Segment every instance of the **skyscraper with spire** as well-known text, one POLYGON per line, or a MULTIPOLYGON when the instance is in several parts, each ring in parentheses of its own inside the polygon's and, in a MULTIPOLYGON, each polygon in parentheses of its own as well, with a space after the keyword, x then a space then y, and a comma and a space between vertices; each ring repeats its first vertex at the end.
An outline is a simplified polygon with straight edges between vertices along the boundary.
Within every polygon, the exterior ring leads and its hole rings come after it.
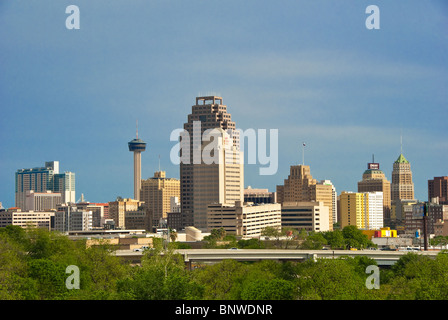
POLYGON ((128 143, 129 151, 134 153, 134 200, 140 200, 141 178, 141 152, 144 152, 146 149, 146 143, 138 137, 138 124, 137 122, 136 131, 136 138, 128 143))
POLYGON ((391 194, 391 201, 400 200, 414 200, 414 185, 412 179, 412 174, 410 162, 406 159, 402 153, 401 153, 393 165, 392 177, 391 194))
POLYGON ((396 161, 394 162, 393 167, 392 175, 391 196, 391 201, 400 200, 414 200, 414 185, 412 179, 412 174, 410 162, 404 157, 403 152, 403 140, 401 135, 400 137, 400 154, 396 161))

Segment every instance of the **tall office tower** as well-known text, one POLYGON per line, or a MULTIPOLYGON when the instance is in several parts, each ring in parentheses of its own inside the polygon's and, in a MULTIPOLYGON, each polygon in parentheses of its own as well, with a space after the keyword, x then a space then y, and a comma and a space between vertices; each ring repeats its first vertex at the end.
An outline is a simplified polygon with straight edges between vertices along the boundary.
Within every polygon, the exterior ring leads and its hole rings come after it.
MULTIPOLYGON (((194 226, 199 229, 203 230, 212 231, 208 226, 207 213, 207 206, 213 204, 234 205, 236 201, 244 202, 244 168, 242 160, 240 164, 241 155, 239 151, 231 142, 230 137, 227 132, 222 129, 215 129, 219 135, 215 136, 216 142, 216 149, 213 151, 215 159, 214 163, 204 158, 202 163, 193 165, 193 183, 194 187, 193 202, 193 214, 194 226)), ((207 146, 206 141, 202 147, 203 152, 207 146)))
POLYGON ((322 180, 317 184, 330 185, 332 188, 332 212, 331 212, 333 219, 333 224, 338 222, 337 203, 337 194, 336 189, 332 182, 329 180, 322 180))
POLYGON ((412 181, 412 177, 411 166, 408 160, 401 153, 400 155, 393 165, 392 177, 391 192, 391 200, 414 200, 414 185, 412 181))
POLYGON ((231 116, 227 111, 227 106, 223 105, 223 101, 221 97, 213 96, 207 96, 203 97, 196 97, 196 103, 192 108, 192 112, 188 115, 188 119, 184 126, 185 133, 181 135, 180 140, 181 151, 180 154, 181 160, 180 165, 181 207, 182 225, 183 227, 195 225, 194 217, 195 185, 194 187, 195 174, 194 169, 196 165, 203 163, 200 155, 203 148, 202 143, 202 135, 206 129, 220 128, 224 130, 229 130, 232 137, 232 144, 239 149, 239 136, 236 130, 235 123, 231 121, 231 116))
POLYGON ((25 210, 26 206, 26 195, 27 191, 33 191, 37 193, 45 193, 49 191, 57 193, 61 193, 63 203, 75 202, 75 174, 71 172, 59 173, 59 161, 52 161, 50 162, 45 162, 45 166, 27 169, 20 169, 15 172, 15 206, 25 210))
POLYGON ((445 176, 441 177, 434 177, 434 179, 430 180, 428 180, 428 201, 431 202, 433 198, 438 198, 439 205, 440 204, 447 204, 448 206, 448 176, 445 176))
POLYGON ((136 136, 137 137, 128 143, 129 151, 133 152, 134 154, 134 199, 139 200, 140 200, 141 178, 141 152, 144 152, 146 149, 146 143, 142 140, 138 138, 138 130, 137 128, 136 136))
POLYGON ((373 230, 377 230, 383 227, 383 192, 360 192, 356 193, 343 191, 340 195, 340 208, 341 226, 342 228, 349 225, 355 225, 358 229, 373 230))
POLYGON ((76 202, 75 185, 75 177, 74 173, 70 172, 63 172, 65 173, 56 174, 54 177, 54 187, 53 191, 59 193, 61 193, 63 201, 63 203, 74 203, 76 202))
POLYGON ((146 208, 152 211, 152 225, 155 226, 159 225, 160 218, 167 219, 167 212, 171 212, 171 202, 170 204, 171 197, 180 197, 180 180, 173 178, 166 178, 166 171, 156 171, 153 177, 142 181, 142 185, 140 193, 140 199, 145 202, 146 208))
POLYGON ((282 204, 286 202, 298 202, 321 201, 329 208, 329 227, 330 231, 333 230, 333 203, 335 200, 333 194, 333 187, 331 184, 319 183, 314 179, 310 173, 310 167, 305 165, 294 165, 290 167, 290 173, 287 179, 284 180, 284 185, 277 185, 277 201, 282 204))
POLYGON ((372 163, 368 163, 367 170, 365 170, 362 177, 362 181, 358 181, 358 192, 383 192, 383 214, 384 224, 389 226, 391 222, 391 200, 390 196, 391 184, 387 179, 383 171, 380 170, 380 163, 375 163, 373 159, 372 163))

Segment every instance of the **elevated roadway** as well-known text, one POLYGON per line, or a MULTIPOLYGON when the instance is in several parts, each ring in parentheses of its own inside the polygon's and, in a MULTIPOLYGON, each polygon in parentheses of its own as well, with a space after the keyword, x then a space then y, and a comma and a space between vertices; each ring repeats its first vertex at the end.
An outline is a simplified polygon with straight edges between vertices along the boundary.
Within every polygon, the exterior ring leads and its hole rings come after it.
MULTIPOLYGON (((379 266, 390 266, 396 263, 402 256, 407 254, 407 251, 391 251, 369 250, 319 250, 257 249, 181 249, 176 252, 181 254, 186 264, 190 266, 195 263, 209 263, 218 262, 227 259, 234 259, 240 261, 256 261, 265 260, 288 261, 296 261, 300 262, 311 259, 315 260, 323 258, 328 259, 335 259, 343 257, 347 257, 366 256, 375 260, 379 266)), ((116 255, 132 262, 139 263, 144 252, 137 252, 126 250, 117 250, 116 255)), ((435 257, 439 251, 412 251, 415 253, 435 257)))

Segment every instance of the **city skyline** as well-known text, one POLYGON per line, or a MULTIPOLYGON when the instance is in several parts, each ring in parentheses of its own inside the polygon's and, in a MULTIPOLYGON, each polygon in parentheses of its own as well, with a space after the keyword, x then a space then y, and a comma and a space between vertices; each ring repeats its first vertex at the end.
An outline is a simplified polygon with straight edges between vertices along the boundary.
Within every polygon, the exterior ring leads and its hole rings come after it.
POLYGON ((261 165, 244 165, 244 187, 267 188, 272 191, 287 178, 291 164, 302 164, 302 142, 306 143, 305 160, 314 178, 331 180, 337 192, 354 191, 373 155, 390 182, 393 164, 400 154, 402 136, 404 157, 411 163, 416 200, 427 200, 427 182, 435 177, 447 175, 448 137, 446 128, 448 71, 447 60, 448 42, 444 31, 448 25, 448 6, 440 0, 423 4, 417 1, 373 1, 381 10, 381 30, 368 30, 365 26, 367 1, 355 1, 343 4, 328 0, 308 2, 286 1, 281 4, 267 1, 237 1, 148 3, 138 0, 131 6, 125 2, 79 1, 81 25, 80 30, 68 30, 65 25, 67 3, 56 5, 46 0, 34 3, 7 0, 0 3, 0 51, 2 116, 0 120, 0 200, 6 208, 14 206, 14 174, 18 169, 37 167, 47 161, 61 161, 61 171, 75 172, 77 197, 83 194, 88 202, 113 202, 116 197, 131 198, 133 193, 133 160, 126 144, 135 137, 135 121, 139 120, 139 135, 148 145, 141 158, 142 179, 150 178, 159 166, 171 178, 179 178, 179 166, 170 163, 170 132, 182 126, 197 96, 216 95, 222 97, 239 129, 279 129, 278 172, 270 176, 260 176, 258 170, 261 165))

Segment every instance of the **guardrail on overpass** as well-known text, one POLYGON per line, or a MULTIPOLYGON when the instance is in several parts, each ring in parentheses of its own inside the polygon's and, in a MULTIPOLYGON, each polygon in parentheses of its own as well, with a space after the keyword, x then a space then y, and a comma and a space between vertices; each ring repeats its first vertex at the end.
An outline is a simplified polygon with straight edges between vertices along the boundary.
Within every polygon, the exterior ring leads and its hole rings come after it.
MULTIPOLYGON (((192 263, 217 262, 227 259, 234 259, 240 261, 255 261, 266 260, 289 261, 304 261, 310 259, 316 260, 321 258, 334 259, 346 257, 366 256, 375 260, 379 266, 390 266, 397 262, 402 256, 407 254, 407 251, 391 251, 369 250, 305 250, 265 249, 180 249, 176 252, 180 254, 184 257, 185 262, 190 268, 192 263)), ((143 252, 137 252, 126 250, 118 250, 115 255, 136 263, 140 262, 143 252)), ((435 257, 439 251, 412 251, 415 253, 435 257)))

